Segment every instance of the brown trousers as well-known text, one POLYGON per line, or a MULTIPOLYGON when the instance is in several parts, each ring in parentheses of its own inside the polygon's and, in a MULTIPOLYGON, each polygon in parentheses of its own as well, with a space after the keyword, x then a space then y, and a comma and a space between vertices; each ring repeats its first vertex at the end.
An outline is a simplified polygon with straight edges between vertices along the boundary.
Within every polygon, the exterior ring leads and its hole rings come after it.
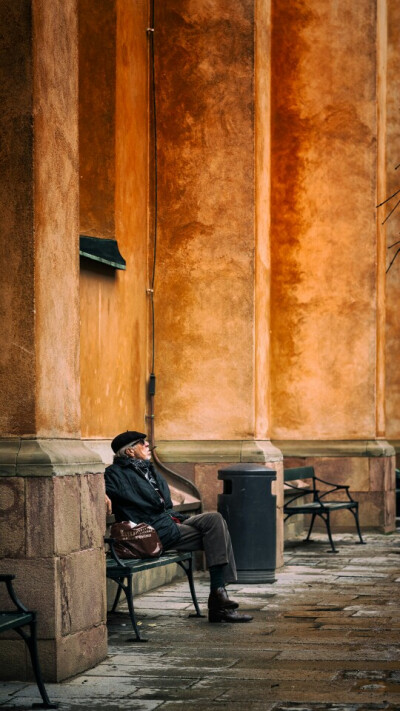
POLYGON ((235 582, 237 578, 236 567, 230 536, 225 519, 217 512, 210 512, 192 516, 179 526, 181 533, 181 539, 172 547, 177 550, 182 551, 190 551, 203 550, 205 554, 207 567, 218 565, 224 565, 224 572, 225 583, 235 582))

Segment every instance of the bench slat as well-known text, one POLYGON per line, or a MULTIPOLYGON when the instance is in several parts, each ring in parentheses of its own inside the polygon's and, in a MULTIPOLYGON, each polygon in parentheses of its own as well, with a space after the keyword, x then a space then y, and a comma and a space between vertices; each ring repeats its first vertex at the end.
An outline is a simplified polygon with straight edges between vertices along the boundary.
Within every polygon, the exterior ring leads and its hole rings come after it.
POLYGON ((284 481, 291 481, 299 479, 305 479, 314 478, 315 475, 313 466, 303 466, 305 467, 300 467, 288 469, 284 469, 284 481))
POLYGON ((311 502, 303 504, 299 504, 296 506, 284 505, 285 512, 292 511, 295 513, 312 513, 316 511, 322 511, 325 509, 333 510, 348 509, 355 508, 356 504, 355 502, 339 502, 327 501, 320 504, 319 502, 311 502))
POLYGON ((175 562, 189 560, 192 556, 191 552, 186 553, 167 553, 162 555, 158 558, 140 559, 122 559, 125 566, 120 566, 117 562, 110 558, 106 560, 107 575, 115 571, 123 571, 129 568, 136 572, 164 566, 175 562))

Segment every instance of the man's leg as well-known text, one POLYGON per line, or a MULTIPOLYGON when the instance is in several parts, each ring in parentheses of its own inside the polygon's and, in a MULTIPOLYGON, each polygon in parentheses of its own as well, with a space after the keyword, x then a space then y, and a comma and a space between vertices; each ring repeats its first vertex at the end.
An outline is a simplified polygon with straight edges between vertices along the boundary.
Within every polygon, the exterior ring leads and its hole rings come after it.
POLYGON ((226 621, 231 622, 246 622, 251 620, 252 616, 240 614, 236 611, 238 604, 229 599, 224 585, 225 581, 232 582, 236 580, 236 568, 230 536, 226 523, 222 516, 217 511, 193 516, 180 525, 181 539, 174 547, 178 550, 187 551, 204 550, 210 574, 210 594, 208 602, 210 622, 226 621))
POLYGON ((178 550, 188 551, 191 550, 204 550, 208 569, 218 566, 223 566, 223 579, 225 583, 236 581, 237 577, 235 561, 229 532, 224 518, 218 512, 211 512, 196 515, 189 518, 184 523, 180 525, 181 537, 180 541, 174 547, 178 550))

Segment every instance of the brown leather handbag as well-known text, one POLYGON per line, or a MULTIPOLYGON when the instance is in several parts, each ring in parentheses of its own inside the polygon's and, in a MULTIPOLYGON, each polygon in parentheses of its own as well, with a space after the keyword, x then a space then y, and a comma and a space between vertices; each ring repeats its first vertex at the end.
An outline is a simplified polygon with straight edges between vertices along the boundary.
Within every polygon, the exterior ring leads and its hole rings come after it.
POLYGON ((113 539, 114 549, 118 557, 122 559, 133 559, 156 558, 160 556, 162 552, 162 543, 155 529, 147 523, 140 523, 135 525, 130 521, 125 521, 116 523, 111 526, 110 537, 113 539))

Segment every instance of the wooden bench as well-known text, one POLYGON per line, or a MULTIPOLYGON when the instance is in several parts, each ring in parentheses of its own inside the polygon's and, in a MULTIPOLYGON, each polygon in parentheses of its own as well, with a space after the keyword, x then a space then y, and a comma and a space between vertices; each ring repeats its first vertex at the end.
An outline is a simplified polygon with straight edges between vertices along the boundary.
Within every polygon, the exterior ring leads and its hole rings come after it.
POLYGON ((58 704, 51 703, 48 697, 42 678, 37 649, 36 612, 28 610, 20 601, 16 595, 12 582, 16 575, 9 574, 0 574, 0 581, 6 584, 9 596, 17 609, 13 610, 0 611, 0 632, 4 632, 10 630, 15 630, 24 640, 29 650, 36 682, 43 701, 42 703, 34 703, 31 708, 38 708, 53 709, 58 708, 58 704), (22 628, 30 626, 30 635, 22 628))
POLYGON ((361 533, 358 516, 358 502, 354 501, 349 492, 349 485, 338 485, 324 480, 316 476, 313 467, 309 466, 284 469, 284 482, 293 493, 288 499, 284 506, 285 521, 291 516, 299 514, 311 514, 311 522, 305 542, 309 542, 311 533, 316 517, 319 516, 324 521, 331 546, 332 552, 337 552, 332 537, 330 523, 330 516, 331 512, 344 509, 349 510, 354 516, 360 543, 364 544, 361 533), (311 486, 306 488, 295 486, 292 482, 297 480, 311 480, 311 486), (327 498, 331 493, 343 490, 346 498, 333 500, 327 498), (316 481, 329 487, 328 489, 318 490, 316 481), (300 501, 305 496, 312 496, 312 501, 300 501))
POLYGON ((172 551, 164 553, 158 558, 144 559, 120 559, 115 551, 114 544, 114 539, 107 537, 103 540, 109 545, 109 557, 106 558, 106 577, 116 582, 118 587, 111 612, 115 611, 121 595, 121 591, 124 591, 126 598, 132 626, 136 636, 134 641, 141 642, 148 641, 141 637, 137 626, 133 602, 132 581, 133 575, 151 569, 161 567, 175 563, 179 565, 186 573, 189 584, 191 594, 196 613, 189 616, 204 617, 201 613, 198 603, 195 590, 193 576, 193 552, 184 552, 172 551))

